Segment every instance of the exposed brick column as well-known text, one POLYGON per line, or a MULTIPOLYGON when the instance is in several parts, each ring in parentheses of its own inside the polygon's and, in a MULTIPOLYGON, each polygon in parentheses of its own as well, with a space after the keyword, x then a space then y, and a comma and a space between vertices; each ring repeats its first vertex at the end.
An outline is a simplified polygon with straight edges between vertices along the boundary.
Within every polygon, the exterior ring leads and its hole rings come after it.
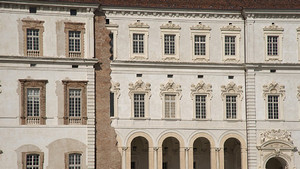
POLYGON ((117 147, 116 134, 115 129, 111 127, 110 110, 110 88, 111 84, 110 82, 111 78, 110 75, 111 71, 110 66, 110 55, 111 57, 109 41, 110 43, 109 33, 111 32, 105 28, 105 15, 99 12, 95 12, 95 57, 100 61, 95 67, 95 73, 96 95, 96 169, 121 169, 121 155, 117 147))

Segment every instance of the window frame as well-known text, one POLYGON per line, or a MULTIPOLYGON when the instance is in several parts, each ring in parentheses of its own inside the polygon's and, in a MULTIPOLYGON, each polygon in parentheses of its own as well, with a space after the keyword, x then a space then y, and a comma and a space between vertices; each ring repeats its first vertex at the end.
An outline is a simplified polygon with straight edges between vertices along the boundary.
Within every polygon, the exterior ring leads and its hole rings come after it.
MULTIPOLYGON (((77 58, 82 58, 86 57, 84 56, 85 50, 84 52, 85 47, 84 42, 85 27, 85 23, 68 22, 64 22, 65 26, 64 28, 65 36, 65 43, 66 57, 77 58), (80 52, 72 51, 70 51, 69 46, 70 45, 69 42, 70 38, 69 37, 69 33, 73 31, 76 32, 80 32, 80 52)), ((75 46, 74 47, 75 49, 75 46)))
POLYGON ((86 125, 87 123, 87 85, 88 81, 77 81, 67 80, 63 80, 62 82, 64 86, 64 117, 63 117, 65 126, 66 125, 86 125), (79 117, 70 117, 69 104, 69 93, 70 89, 80 89, 81 91, 81 116, 79 117))
POLYGON ((20 117, 21 125, 45 125, 46 123, 46 85, 48 82, 48 80, 42 80, 24 79, 19 79, 19 81, 21 85, 21 113, 20 117), (29 118, 27 110, 27 102, 28 96, 27 92, 29 88, 38 88, 40 91, 39 100, 40 98, 39 112, 39 116, 33 116, 29 118))
POLYGON ((129 95, 131 102, 131 118, 134 119, 150 119, 149 114, 150 105, 149 107, 150 102, 151 92, 151 87, 150 83, 146 83, 139 79, 139 80, 134 83, 136 84, 130 83, 129 86, 129 95), (135 105, 134 99, 134 95, 137 94, 144 94, 144 117, 135 117, 135 110, 134 103, 135 105))
POLYGON ((138 20, 134 23, 129 25, 129 32, 130 50, 130 59, 148 59, 148 47, 149 29, 149 25, 143 23, 138 20), (142 53, 134 53, 133 48, 134 33, 135 34, 143 34, 143 48, 144 52, 142 53))
POLYGON ((297 47, 298 51, 298 61, 300 61, 300 28, 299 26, 296 30, 297 31, 297 35, 298 49, 297 47))
POLYGON ((165 84, 161 84, 160 87, 161 93, 160 91, 160 96, 162 100, 162 119, 165 120, 180 120, 180 101, 182 96, 181 91, 182 91, 181 86, 176 84, 171 80, 165 84), (166 104, 165 96, 167 95, 175 95, 175 118, 168 118, 164 115, 166 115, 165 108, 165 102, 166 104))
POLYGON ((279 27, 273 23, 272 24, 272 25, 264 27, 263 29, 265 44, 265 51, 264 49, 265 57, 265 61, 282 61, 282 47, 283 33, 284 29, 279 27), (269 55, 268 52, 268 37, 270 36, 276 36, 278 37, 277 42, 277 55, 269 55))
POLYGON ((243 94, 242 87, 240 84, 239 86, 234 83, 235 82, 230 82, 230 83, 225 86, 226 85, 222 85, 221 88, 221 93, 223 104, 223 119, 229 121, 233 121, 242 120, 242 104, 243 94), (226 101, 227 96, 236 96, 236 118, 227 118, 227 99, 226 101))
POLYGON ((264 85, 263 86, 263 97, 265 101, 265 118, 266 120, 275 121, 279 121, 283 120, 284 117, 283 112, 284 114, 283 107, 283 103, 285 99, 285 86, 279 84, 275 82, 271 82, 271 83, 264 85), (278 119, 269 119, 268 106, 268 102, 269 104, 268 97, 270 96, 278 96, 278 119))
POLYGON ((206 62, 210 60, 210 34, 211 28, 208 26, 202 25, 200 22, 199 24, 190 28, 191 32, 192 45, 192 60, 195 61, 206 62), (196 55, 195 52, 195 36, 205 36, 205 55, 196 55))
POLYGON ((241 28, 234 26, 230 23, 229 25, 221 28, 221 32, 222 48, 222 58, 224 62, 239 62, 240 60, 240 48, 241 32, 241 28), (226 55, 225 48, 225 40, 227 36, 234 37, 235 37, 235 55, 226 55))
POLYGON ((191 85, 191 98, 193 101, 193 120, 211 120, 211 105, 210 107, 212 96, 212 86, 211 84, 207 84, 203 81, 201 79, 196 85, 194 84, 191 85), (196 95, 205 96, 206 100, 205 99, 205 103, 206 109, 205 107, 206 118, 197 118, 196 105, 196 95))
POLYGON ((43 41, 44 25, 43 27, 44 21, 36 20, 27 19, 23 19, 22 21, 23 39, 24 56, 32 57, 36 57, 43 56, 43 41), (40 50, 31 50, 33 51, 28 50, 27 37, 28 39, 27 31, 30 30, 38 30, 39 34, 38 36, 39 40, 39 45, 38 43, 39 49, 40 50))
POLYGON ((31 151, 29 152, 22 152, 22 164, 23 168, 22 166, 23 169, 27 169, 27 156, 30 155, 39 155, 39 169, 43 169, 44 159, 44 154, 43 152, 31 151))
POLYGON ((65 153, 65 169, 69 169, 69 158, 71 154, 79 154, 80 156, 80 168, 82 169, 84 165, 83 152, 77 151, 73 151, 65 153))
POLYGON ((118 102, 120 95, 120 83, 111 81, 111 86, 112 86, 110 90, 110 91, 114 96, 113 107, 114 105, 114 116, 110 116, 110 118, 118 118, 118 102))
POLYGON ((179 53, 180 53, 179 49, 180 37, 180 33, 181 27, 178 25, 173 24, 170 20, 168 23, 161 26, 160 25, 161 33, 161 40, 162 58, 164 60, 179 60, 179 53), (174 41, 175 45, 174 46, 174 50, 175 50, 174 54, 165 54, 165 36, 168 35, 173 35, 175 36, 174 41))
POLYGON ((112 41, 113 39, 113 44, 111 45, 113 45, 111 53, 112 55, 112 60, 116 60, 118 58, 117 51, 117 44, 118 28, 119 26, 116 24, 115 24, 109 23, 111 24, 106 24, 105 27, 111 32, 109 33, 113 35, 112 41))

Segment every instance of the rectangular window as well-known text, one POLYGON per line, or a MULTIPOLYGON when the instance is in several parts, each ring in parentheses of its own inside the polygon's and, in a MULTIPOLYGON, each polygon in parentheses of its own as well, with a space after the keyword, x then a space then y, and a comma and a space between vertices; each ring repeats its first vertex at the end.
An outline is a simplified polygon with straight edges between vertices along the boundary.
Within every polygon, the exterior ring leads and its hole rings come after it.
POLYGON ((69 31, 69 56, 72 57, 80 57, 81 55, 81 32, 79 31, 69 31))
POLYGON ((40 169, 40 155, 38 154, 27 154, 26 157, 26 169, 40 169))
POLYGON ((114 117, 114 93, 110 92, 110 117, 114 117))
POLYGON ((131 162, 131 169, 136 169, 136 164, 135 166, 136 163, 135 162, 131 162))
POLYGON ((114 60, 114 34, 112 33, 109 34, 110 40, 110 44, 109 42, 110 46, 110 52, 112 55, 111 54, 110 60, 114 60))
POLYGON ((81 115, 81 89, 70 89, 69 92, 69 117, 80 117, 81 115))
POLYGON ((27 88, 27 117, 39 117, 40 111, 40 89, 38 88, 27 88))
POLYGON ((165 97, 165 118, 175 118, 175 113, 176 109, 175 104, 176 103, 175 99, 176 95, 168 94, 166 94, 165 97))
POLYGON ((205 119, 206 117, 206 95, 195 95, 195 102, 196 118, 199 119, 205 119))
POLYGON ((269 95, 268 98, 268 119, 279 119, 279 96, 273 95, 269 95))
POLYGON ((237 111, 237 96, 226 96, 226 118, 229 119, 236 119, 237 111))
POLYGON ((27 29, 27 51, 38 51, 39 49, 39 30, 37 29, 27 29))
POLYGON ((276 36, 267 36, 267 54, 271 56, 277 56, 278 54, 278 38, 280 37, 276 36))
POLYGON ((135 34, 134 32, 133 37, 133 53, 144 53, 144 34, 135 34))
POLYGON ((225 55, 231 55, 231 56, 235 55, 235 50, 236 52, 235 47, 235 41, 236 37, 234 36, 225 36, 225 55))
POLYGON ((194 50, 194 55, 206 55, 206 36, 202 35, 201 36, 199 35, 195 35, 194 40, 195 41, 194 44, 195 49, 194 50))
POLYGON ((170 55, 174 55, 175 53, 175 35, 164 35, 164 54, 170 55))
POLYGON ((134 94, 134 117, 145 117, 145 94, 134 94))
POLYGON ((167 165, 168 167, 167 162, 163 162, 163 169, 168 169, 168 168, 167 165))
POLYGON ((69 166, 68 169, 81 169, 81 154, 69 154, 69 163, 68 161, 69 166))

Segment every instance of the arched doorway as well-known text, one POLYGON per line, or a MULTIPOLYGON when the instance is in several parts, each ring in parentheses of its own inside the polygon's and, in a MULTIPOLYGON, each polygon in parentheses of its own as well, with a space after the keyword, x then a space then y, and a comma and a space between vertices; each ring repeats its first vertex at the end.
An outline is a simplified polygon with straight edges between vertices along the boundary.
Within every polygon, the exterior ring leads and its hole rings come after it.
POLYGON ((227 169, 241 169, 241 145, 240 141, 234 138, 230 138, 226 140, 224 144, 224 168, 227 169))
POLYGON ((288 168, 287 163, 285 160, 279 157, 274 157, 270 159, 269 159, 267 163, 266 164, 266 169, 286 169, 288 168))
POLYGON ((162 148, 163 158, 162 169, 180 169, 180 156, 179 152, 180 148, 179 142, 176 138, 172 137, 168 137, 163 141, 162 148))
POLYGON ((209 140, 203 137, 202 137, 195 139, 193 146, 193 169, 209 169, 211 168, 210 155, 210 144, 209 140))
POLYGON ((131 165, 130 169, 148 169, 149 167, 149 144, 147 140, 143 137, 139 137, 141 136, 134 138, 131 143, 131 165))

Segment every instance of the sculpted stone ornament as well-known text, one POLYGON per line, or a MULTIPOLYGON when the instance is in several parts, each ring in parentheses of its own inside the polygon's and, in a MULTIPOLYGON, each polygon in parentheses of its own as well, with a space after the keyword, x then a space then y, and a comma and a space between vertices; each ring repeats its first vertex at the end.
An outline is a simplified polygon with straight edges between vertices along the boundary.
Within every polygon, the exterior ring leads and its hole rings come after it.
POLYGON ((163 93, 170 92, 177 92, 179 96, 180 97, 181 97, 181 93, 182 89, 181 90, 181 85, 179 85, 175 84, 172 80, 168 80, 170 81, 164 85, 165 84, 161 84, 160 87, 161 93, 160 91, 160 96, 163 97, 163 93))
POLYGON ((223 85, 221 87, 222 95, 224 99, 227 93, 228 94, 237 94, 237 96, 239 96, 242 100, 243 95, 242 97, 243 90, 242 92, 242 88, 241 84, 240 86, 237 86, 234 82, 230 82, 227 86, 223 85))
POLYGON ((263 86, 263 92, 264 92, 263 94, 264 98, 267 98, 267 95, 270 94, 280 94, 283 100, 285 99, 285 86, 281 85, 279 85, 279 84, 275 82, 271 82, 270 84, 266 85, 263 86))
POLYGON ((271 23, 273 24, 269 26, 264 28, 263 30, 266 31, 283 31, 284 29, 278 26, 273 23, 271 23))
POLYGON ((2 88, 1 90, 2 85, 0 80, 0 93, 2 93, 2 88))
POLYGON ((209 26, 203 25, 200 21, 199 24, 195 26, 193 26, 189 29, 194 30, 203 30, 210 31, 211 29, 209 26))
POLYGON ((260 136, 261 134, 261 143, 262 143, 272 140, 281 140, 286 141, 292 144, 293 144, 293 141, 291 137, 291 133, 285 130, 277 129, 279 130, 272 129, 274 130, 269 130, 261 133, 260 136))
POLYGON ((147 24, 143 24, 145 23, 140 22, 140 20, 136 20, 138 21, 134 23, 129 25, 129 28, 149 28, 151 27, 147 24))
POLYGON ((168 23, 161 26, 159 27, 162 29, 180 29, 182 28, 178 25, 173 24, 172 21, 169 21, 168 23))
POLYGON ((132 91, 145 91, 147 92, 151 90, 151 88, 150 90, 151 84, 149 83, 144 83, 141 79, 139 80, 134 84, 132 83, 129 84, 129 90, 132 91))
POLYGON ((236 26, 232 25, 232 23, 228 23, 230 24, 221 28, 221 31, 241 31, 241 28, 240 28, 236 26))
POLYGON ((210 84, 205 84, 202 80, 196 85, 192 84, 191 87, 191 98, 193 98, 196 93, 201 93, 208 94, 210 97, 212 90, 212 85, 210 84))

